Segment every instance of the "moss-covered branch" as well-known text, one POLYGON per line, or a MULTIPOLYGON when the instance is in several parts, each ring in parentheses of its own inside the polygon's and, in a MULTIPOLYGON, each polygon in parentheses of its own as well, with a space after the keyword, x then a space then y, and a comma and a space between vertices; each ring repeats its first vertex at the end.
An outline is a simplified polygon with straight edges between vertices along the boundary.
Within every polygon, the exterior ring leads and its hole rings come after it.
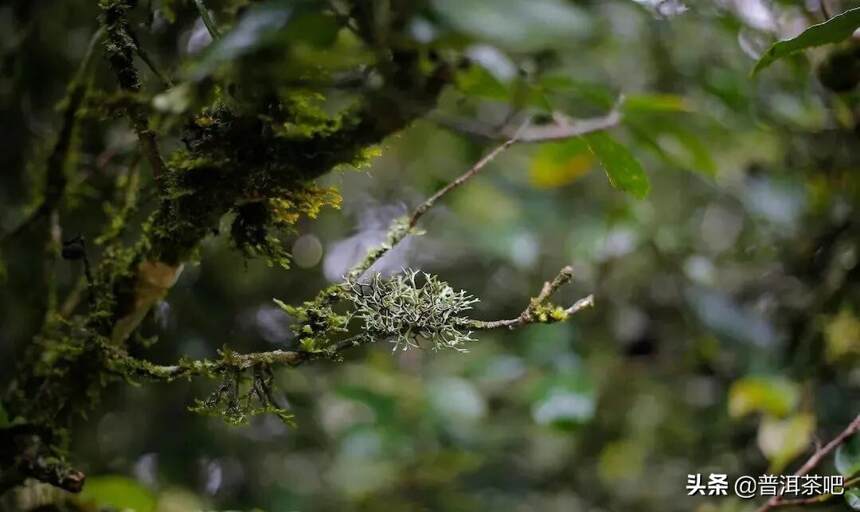
POLYGON ((218 359, 183 360, 173 365, 158 365, 127 356, 117 356, 113 364, 114 369, 123 375, 145 378, 154 380, 171 381, 184 378, 197 377, 212 377, 226 371, 242 371, 258 366, 267 366, 276 365, 295 366, 309 359, 313 354, 309 352, 281 350, 243 354, 228 352, 218 359))
MULTIPOLYGON (((121 88, 126 91, 133 94, 140 92, 141 84, 139 74, 133 62, 134 56, 140 53, 137 41, 131 30, 128 15, 136 2, 132 0, 100 0, 100 6, 102 10, 101 22, 106 34, 105 54, 121 88)), ((149 121, 146 111, 138 104, 131 102, 126 108, 126 113, 138 138, 141 152, 149 163, 156 181, 159 183, 166 167, 160 152, 155 134, 149 127, 149 121)))
MULTIPOLYGON (((464 184, 515 141, 513 137, 487 155, 461 176, 422 203, 409 217, 394 222, 385 245, 373 249, 340 283, 326 289, 301 306, 283 306, 294 319, 299 349, 238 355, 225 347, 217 358, 159 366, 128 355, 127 341, 154 304, 168 295, 186 263, 195 259, 203 239, 217 231, 224 215, 233 215, 229 236, 238 251, 285 267, 289 258, 279 239, 303 216, 313 217, 324 205, 337 204, 339 196, 312 181, 339 166, 361 164, 375 145, 429 112, 451 77, 451 68, 443 62, 422 60, 422 51, 393 35, 405 29, 412 8, 399 2, 391 16, 375 19, 376 14, 358 2, 340 22, 357 32, 377 61, 372 65, 378 83, 357 93, 352 102, 335 113, 322 107, 325 99, 317 90, 297 89, 277 83, 242 81, 248 63, 233 63, 236 72, 188 85, 202 98, 186 116, 182 138, 185 146, 163 159, 134 57, 146 58, 132 31, 129 16, 136 3, 132 0, 101 0, 105 53, 124 97, 122 108, 139 140, 139 158, 149 163, 156 186, 156 203, 139 230, 124 228, 137 184, 100 238, 109 242, 93 271, 90 308, 76 315, 50 314, 25 354, 2 403, 17 427, 31 433, 23 459, 17 448, 0 454, 3 485, 12 485, 29 476, 77 491, 81 479, 48 476, 43 467, 62 475, 69 419, 94 407, 106 385, 124 379, 172 380, 199 376, 221 380, 213 395, 196 403, 192 410, 220 415, 232 423, 242 423, 253 414, 272 413, 289 422, 290 414, 274 397, 271 370, 278 365, 294 366, 313 359, 337 357, 351 347, 380 340, 390 341, 403 350, 429 341, 433 348, 461 349, 473 330, 559 321, 579 310, 587 301, 558 312, 549 302, 550 295, 571 277, 564 271, 541 292, 518 319, 487 322, 469 318, 466 313, 475 299, 431 275, 409 272, 386 280, 377 275, 368 283, 361 278, 372 265, 415 230, 421 217, 449 192, 464 184), (127 245, 118 242, 118 233, 137 233, 137 240, 127 245), (350 332, 352 322, 358 320, 358 335, 350 332)), ((68 113, 73 120, 81 101, 75 101, 68 113)), ((68 147, 58 144, 57 153, 68 156, 68 147)), ((0 425, 3 435, 12 428, 0 425)))
MULTIPOLYGON (((219 359, 182 360, 172 365, 160 365, 121 354, 115 356, 112 365, 115 370, 124 375, 168 382, 184 378, 199 377, 213 377, 227 371, 242 371, 256 367, 285 366, 294 367, 314 359, 337 357, 342 351, 381 339, 386 339, 401 332, 413 332, 417 335, 407 344, 404 340, 404 346, 418 347, 413 341, 419 341, 422 333, 430 335, 431 331, 421 325, 427 325, 430 310, 422 310, 419 320, 409 323, 408 311, 387 311, 386 318, 403 321, 396 331, 363 327, 362 334, 351 336, 339 341, 334 341, 324 350, 317 351, 291 350, 279 350, 242 354, 224 351, 219 359)), ((539 295, 531 299, 529 305, 518 318, 491 321, 477 320, 459 316, 447 316, 444 326, 456 332, 463 329, 488 330, 505 328, 514 329, 537 323, 553 323, 567 320, 572 315, 588 307, 593 307, 594 301, 592 294, 579 300, 567 308, 555 306, 549 300, 554 292, 573 277, 571 267, 564 267, 552 281, 547 282, 539 295)), ((366 289, 378 293, 387 293, 388 307, 391 308, 392 289, 379 290, 380 280, 375 286, 368 284, 366 289)), ((365 296, 365 289, 356 283, 351 283, 349 293, 353 296, 365 296)), ((364 301, 363 306, 366 311, 372 311, 374 316, 381 316, 379 310, 374 312, 372 302, 364 301)), ((452 343, 450 337, 446 343, 432 345, 459 349, 459 342, 452 343)), ((428 295, 428 299, 436 298, 438 303, 442 302, 437 295, 428 295)), ((413 289, 421 290, 412 281, 413 289)))
POLYGON ((257 390, 270 389, 259 372, 269 373, 274 365, 296 366, 313 359, 339 359, 342 352, 354 347, 378 341, 388 341, 401 350, 429 345, 433 350, 446 349, 465 351, 465 344, 474 341, 472 330, 513 329, 536 323, 553 323, 566 320, 572 315, 594 304, 591 295, 566 308, 554 305, 550 298, 573 279, 573 269, 568 265, 546 283, 517 318, 489 321, 471 319, 467 314, 477 299, 463 291, 457 291, 433 275, 410 270, 387 279, 377 274, 368 279, 362 277, 373 263, 413 232, 418 220, 451 191, 465 183, 516 140, 510 139, 487 154, 462 175, 420 204, 408 218, 397 220, 391 227, 385 244, 370 249, 364 258, 345 276, 344 281, 321 291, 315 299, 294 307, 275 300, 294 320, 293 328, 301 350, 279 350, 246 354, 239 354, 223 349, 217 359, 184 360, 172 365, 160 365, 130 357, 123 350, 111 350, 111 368, 120 375, 154 380, 171 381, 182 378, 201 377, 221 379, 218 390, 205 401, 199 401, 193 410, 221 415, 229 422, 239 423, 256 413, 274 413, 291 422, 291 416, 271 397, 271 391, 264 393, 257 390), (249 371, 252 375, 246 392, 247 402, 256 397, 259 405, 254 407, 242 406, 239 397, 240 381, 249 371), (360 321, 359 334, 348 336, 352 320, 360 321), (334 305, 347 304, 347 313, 335 313, 334 305))
MULTIPOLYGON (((291 364, 310 356, 287 352, 252 356, 224 356, 219 360, 164 367, 146 365, 127 358, 124 344, 153 305, 164 297, 177 280, 185 262, 195 258, 200 242, 217 230, 222 217, 230 212, 236 216, 230 234, 235 246, 246 255, 284 264, 288 261, 277 234, 292 227, 301 215, 314 216, 322 205, 337 203, 332 191, 315 186, 311 181, 340 165, 362 163, 370 148, 430 110, 450 75, 444 63, 429 69, 422 66, 416 49, 391 47, 378 54, 381 86, 363 92, 352 105, 334 115, 321 109, 319 93, 279 89, 278 84, 227 83, 202 107, 189 116, 183 136, 185 147, 163 160, 145 102, 138 101, 145 95, 133 58, 142 55, 128 18, 135 2, 128 0, 101 0, 101 21, 105 35, 105 52, 121 90, 130 95, 122 105, 139 139, 140 154, 149 164, 158 187, 157 206, 139 230, 139 240, 128 247, 115 242, 107 245, 93 273, 93 301, 87 311, 70 317, 52 313, 20 361, 19 369, 2 402, 14 422, 36 432, 30 459, 3 457, 0 463, 5 486, 30 476, 62 486, 65 479, 51 479, 26 460, 56 457, 60 468, 65 444, 65 430, 71 418, 90 409, 98 400, 102 389, 111 382, 136 375, 167 378, 205 374, 240 380, 240 374, 251 373, 250 386, 241 396, 256 404, 254 411, 284 413, 271 398, 267 368, 275 364, 291 364), (409 107, 399 108, 387 99, 394 90, 411 98, 409 107)), ((235 407, 238 384, 233 383, 225 393, 199 406, 202 411, 223 407, 236 422, 244 417, 235 407)), ((49 166, 55 170, 66 164, 73 123, 66 123, 49 166)), ((83 89, 73 88, 65 119, 75 120, 83 89)), ((130 232, 110 221, 104 239, 113 239, 117 230, 130 232)), ((63 187, 65 180, 50 180, 51 185, 63 187)), ((67 484, 69 491, 81 487, 67 484)))

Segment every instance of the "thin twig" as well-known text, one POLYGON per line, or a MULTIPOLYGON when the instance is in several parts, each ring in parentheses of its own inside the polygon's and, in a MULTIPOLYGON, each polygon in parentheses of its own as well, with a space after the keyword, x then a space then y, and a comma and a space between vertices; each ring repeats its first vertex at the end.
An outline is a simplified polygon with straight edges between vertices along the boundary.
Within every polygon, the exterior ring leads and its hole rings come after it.
POLYGON ((489 163, 518 140, 516 134, 502 144, 498 146, 472 166, 470 169, 438 191, 417 207, 410 215, 408 225, 410 229, 415 227, 420 218, 435 205, 435 203, 447 194, 463 185, 466 182, 477 174, 489 163))
MULTIPOLYGON (((553 114, 554 123, 545 125, 533 125, 521 132, 518 137, 518 141, 522 143, 536 143, 563 140, 609 129, 618 125, 622 117, 619 109, 615 107, 605 116, 583 119, 573 119, 558 113, 553 114)), ((490 140, 504 140, 512 137, 516 130, 516 125, 507 125, 500 128, 491 128, 472 120, 451 118, 436 116, 432 120, 441 126, 463 134, 490 140)))
MULTIPOLYGON (((112 52, 125 58, 111 60, 113 70, 121 89, 134 93, 139 93, 141 87, 138 73, 131 59, 132 51, 146 61, 136 37, 130 28, 127 19, 114 20, 108 24, 107 17, 102 16, 102 22, 107 38, 110 43, 106 49, 109 59, 112 52)), ((160 152, 156 135, 149 127, 149 118, 141 105, 131 104, 125 108, 128 117, 137 136, 142 153, 150 165, 155 180, 159 190, 163 189, 162 178, 167 167, 160 152)), ((151 59, 148 65, 152 64, 151 59)))
MULTIPOLYGON (((406 237, 415 231, 418 221, 444 196, 461 186, 480 172, 484 167, 512 145, 519 141, 521 136, 529 130, 528 122, 521 124, 511 137, 488 153, 464 173, 431 196, 417 207, 413 211, 406 219, 395 220, 389 230, 387 240, 379 246, 369 250, 364 259, 351 269, 345 277, 349 280, 358 280, 377 261, 406 237)), ((473 320, 468 323, 468 327, 478 330, 487 330, 506 327, 512 329, 532 323, 549 323, 565 320, 569 316, 587 307, 593 306, 594 302, 593 294, 581 299, 568 308, 554 311, 555 315, 542 314, 537 310, 549 307, 549 298, 559 288, 571 280, 574 272, 570 266, 565 266, 553 280, 546 282, 537 297, 533 298, 527 308, 515 319, 488 321, 473 320)))
POLYGON ((211 36, 213 40, 218 40, 221 36, 220 32, 208 9, 203 2, 203 0, 194 0, 195 5, 207 30, 211 36))
MULTIPOLYGON (((477 162, 464 173, 434 194, 415 208, 408 217, 396 219, 389 228, 387 240, 382 244, 368 251, 364 258, 349 271, 346 276, 349 279, 358 279, 382 257, 395 246, 412 233, 420 218, 436 204, 439 200, 452 191, 458 188, 476 175, 488 164, 517 141, 518 131, 510 138, 495 148, 477 162)), ((524 130, 528 123, 523 123, 519 131, 524 130)))
MULTIPOLYGON (((794 474, 796 476, 802 476, 807 474, 821 463, 822 460, 860 430, 860 414, 857 415, 851 423, 831 441, 813 453, 794 474)), ((786 503, 790 505, 799 505, 817 503, 817 501, 811 501, 808 503, 803 503, 807 499, 799 500, 784 500, 778 495, 771 498, 764 504, 758 508, 756 512, 765 512, 773 508, 781 506, 789 506, 781 504, 786 503)))
POLYGON ((798 470, 794 475, 801 476, 807 474, 819 464, 824 457, 828 455, 846 441, 851 436, 860 430, 860 413, 839 435, 832 440, 820 449, 815 452, 798 470))
POLYGON ((472 329, 481 330, 490 330, 500 328, 514 329, 533 323, 552 323, 565 320, 571 315, 575 314, 585 308, 594 306, 594 295, 589 295, 577 301, 569 307, 556 312, 556 316, 549 315, 543 316, 540 310, 550 307, 549 300, 558 289, 572 280, 573 276, 573 268, 567 265, 550 281, 545 282, 539 294, 531 300, 529 304, 518 317, 511 319, 488 321, 472 320, 469 325, 472 329))

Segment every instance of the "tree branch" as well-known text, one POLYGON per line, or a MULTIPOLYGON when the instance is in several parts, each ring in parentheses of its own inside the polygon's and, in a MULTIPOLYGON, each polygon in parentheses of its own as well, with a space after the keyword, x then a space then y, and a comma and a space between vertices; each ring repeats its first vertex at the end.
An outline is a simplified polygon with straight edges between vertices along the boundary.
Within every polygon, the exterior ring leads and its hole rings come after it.
POLYGON ((438 191, 418 206, 409 217, 408 224, 407 224, 410 229, 414 228, 421 217, 435 205, 435 203, 447 194, 461 186, 477 174, 488 164, 517 141, 516 134, 502 144, 498 146, 472 166, 470 169, 438 191))
MULTIPOLYGON (((837 436, 825 445, 814 452, 793 475, 797 476, 802 476, 807 474, 818 466, 822 460, 860 430, 860 413, 848 425, 844 430, 840 432, 837 436)), ((814 497, 817 499, 782 500, 782 496, 778 495, 771 498, 764 504, 758 508, 756 512, 765 512, 773 508, 782 506, 803 505, 807 505, 821 502, 820 497, 814 497)))
MULTIPOLYGON (((121 374, 129 373, 150 379, 170 381, 183 377, 210 376, 230 370, 241 371, 251 368, 276 364, 297 366, 311 359, 334 356, 345 350, 373 340, 361 335, 356 335, 337 342, 327 349, 316 351, 295 350, 291 351, 280 350, 245 354, 224 353, 222 359, 214 360, 182 361, 174 365, 156 365, 149 362, 133 358, 122 352, 114 354, 121 374)), ((516 135, 491 151, 461 175, 420 204, 407 218, 395 221, 390 229, 387 242, 378 247, 370 249, 364 259, 350 271, 343 284, 321 291, 315 302, 328 305, 343 298, 342 292, 346 284, 355 281, 380 258, 413 231, 419 219, 443 197, 473 177, 492 160, 517 141, 516 135)), ((545 282, 540 291, 517 318, 491 321, 467 319, 459 324, 463 327, 478 330, 489 330, 501 328, 513 329, 536 323, 553 323, 563 321, 580 311, 594 305, 594 298, 591 294, 566 308, 553 305, 550 300, 557 290, 573 279, 573 268, 565 265, 552 280, 545 282)))
POLYGON ((572 280, 573 276, 573 268, 567 265, 550 281, 545 282, 539 294, 530 300, 529 304, 519 316, 513 319, 490 321, 472 321, 470 327, 479 330, 487 330, 499 328, 513 329, 534 323, 552 323, 566 320, 570 316, 588 307, 594 307, 594 295, 589 295, 577 301, 567 308, 561 308, 553 305, 548 301, 558 289, 572 280))
POLYGON ((260 365, 268 365, 281 364, 291 366, 295 366, 309 359, 313 354, 309 352, 276 350, 264 352, 242 354, 228 353, 221 359, 216 360, 208 359, 189 361, 182 361, 173 365, 157 365, 122 354, 117 354, 115 362, 118 370, 122 373, 129 371, 134 375, 155 380, 171 381, 182 378, 188 378, 198 376, 210 376, 228 369, 237 370, 244 370, 260 365))
MULTIPOLYGON (((170 382, 177 379, 204 376, 211 376, 229 370, 241 371, 260 366, 283 365, 295 367, 313 359, 330 358, 348 349, 367 343, 362 335, 356 335, 337 342, 328 350, 317 352, 298 350, 279 350, 241 354, 231 352, 225 353, 221 359, 215 360, 209 359, 189 361, 182 361, 173 365, 156 365, 144 360, 137 359, 120 352, 114 355, 118 371, 124 375, 130 374, 150 379, 170 382)), ((515 319, 491 321, 470 320, 465 323, 467 327, 478 330, 490 330, 504 328, 511 330, 536 323, 554 323, 566 320, 569 316, 594 305, 593 294, 581 299, 567 308, 555 307, 549 303, 549 298, 562 286, 570 281, 573 276, 572 268, 566 265, 553 280, 545 283, 540 293, 530 301, 529 306, 515 319)))
MULTIPOLYGON (((141 86, 139 75, 134 65, 133 58, 135 54, 140 55, 162 80, 166 80, 142 50, 131 30, 127 16, 134 3, 128 0, 111 0, 102 4, 102 14, 100 18, 107 35, 106 55, 122 89, 134 93, 140 92, 141 86)), ((142 107, 132 103, 125 110, 137 135, 142 154, 148 161, 157 184, 161 187, 161 177, 165 172, 166 166, 160 152, 155 134, 149 127, 148 117, 142 107)))

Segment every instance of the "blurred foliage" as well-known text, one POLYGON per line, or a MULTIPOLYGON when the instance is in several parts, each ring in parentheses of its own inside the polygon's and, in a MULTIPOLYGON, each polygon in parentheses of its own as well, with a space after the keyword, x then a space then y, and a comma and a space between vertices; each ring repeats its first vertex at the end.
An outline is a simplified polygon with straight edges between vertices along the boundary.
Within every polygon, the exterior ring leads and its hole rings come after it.
POLYGON ((151 512, 155 509, 156 501, 152 492, 133 479, 117 476, 103 476, 88 479, 85 489, 80 495, 79 500, 84 503, 90 503, 97 507, 110 507, 122 510, 134 510, 140 512, 151 512))
POLYGON ((839 14, 819 24, 805 30, 795 38, 780 41, 770 48, 757 62, 754 72, 758 72, 777 60, 797 51, 812 47, 841 42, 849 38, 860 25, 860 9, 854 8, 839 14))
POLYGON ((860 472, 860 441, 856 438, 851 438, 853 439, 841 446, 837 451, 835 458, 835 468, 840 474, 847 475, 853 475, 860 472))
MULTIPOLYGON (((339 364, 325 361, 274 370, 272 378, 296 427, 265 414, 238 428, 187 411, 196 398, 214 392, 211 380, 111 387, 96 410, 77 422, 71 452, 90 477, 76 507, 171 511, 210 509, 333 511, 495 510, 500 511, 734 511, 754 509, 755 503, 728 498, 686 497, 687 473, 759 474, 792 470, 814 445, 841 430, 860 409, 860 168, 856 40, 846 40, 857 23, 833 16, 837 31, 803 32, 833 14, 858 8, 857 1, 721 0, 434 0, 415 3, 403 30, 427 69, 440 60, 455 64, 454 76, 432 113, 320 180, 310 199, 315 220, 282 208, 289 229, 239 246, 228 236, 243 214, 231 211, 204 242, 167 297, 156 305, 132 343, 133 353, 167 365, 183 357, 213 357, 226 342, 237 352, 297 347, 294 320, 272 298, 298 305, 340 278, 367 248, 383 240, 390 221, 470 167, 487 148, 486 140, 446 129, 467 118, 489 127, 505 126, 522 111, 538 122, 560 112, 574 119, 606 115, 623 95, 622 124, 608 132, 548 143, 516 145, 421 222, 429 233, 408 240, 373 267, 386 275, 418 267, 480 299, 475 317, 514 318, 539 285, 565 264, 574 264, 574 285, 560 293, 561 304, 594 292, 597 306, 566 323, 475 335, 466 352, 392 351, 387 343, 355 349, 339 364)), ((140 62, 141 92, 119 92, 105 60, 98 57, 76 138, 78 148, 62 212, 63 234, 95 240, 130 179, 141 179, 140 203, 122 216, 138 223, 155 207, 155 185, 129 122, 116 115, 133 104, 144 111, 166 154, 180 147, 182 117, 193 113, 200 134, 225 121, 215 115, 197 115, 225 81, 237 84, 237 103, 265 101, 240 96, 248 83, 301 103, 302 122, 277 120, 279 138, 329 132, 351 112, 354 89, 374 89, 373 52, 341 21, 347 2, 205 0, 220 37, 213 41, 193 0, 139 1, 131 23, 153 66, 140 62)), ((37 207, 66 92, 97 28, 98 2, 17 0, 0 5, 0 169, 0 233, 12 232, 37 207)), ((0 369, 4 381, 43 320, 45 240, 25 232, 0 250, 0 369)), ((84 274, 80 260, 54 265, 59 299, 80 289, 84 274)), ((854 476, 860 466, 856 439, 826 461, 821 471, 854 476)), ((130 242, 136 235, 117 228, 105 244, 87 247, 93 262, 105 258, 111 241, 130 242)), ((860 490, 854 488, 845 501, 860 510, 860 490)), ((408 97, 382 101, 392 111, 408 97)), ((367 2, 381 13, 390 2, 367 2)), ((0 405, 0 427, 10 421, 0 405)), ((844 511, 845 502, 823 505, 844 511)))

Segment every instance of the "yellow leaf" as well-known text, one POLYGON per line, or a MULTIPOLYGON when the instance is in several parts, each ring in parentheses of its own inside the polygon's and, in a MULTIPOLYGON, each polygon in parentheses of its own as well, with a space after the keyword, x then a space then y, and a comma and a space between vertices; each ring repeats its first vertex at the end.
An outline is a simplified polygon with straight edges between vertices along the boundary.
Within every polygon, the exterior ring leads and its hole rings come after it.
POLYGON ((762 421, 759 427, 757 439, 759 447, 770 462, 769 472, 778 473, 796 457, 805 451, 811 440, 815 426, 815 417, 809 414, 797 414, 784 419, 778 419, 767 415, 762 421))
POLYGON ((642 443, 638 443, 633 440, 620 440, 606 445, 600 454, 598 472, 600 479, 606 483, 616 483, 620 481, 633 481, 641 477, 647 452, 642 443))
POLYGON ((594 158, 587 146, 581 139, 574 139, 564 142, 543 144, 533 158, 529 171, 529 181, 532 186, 543 189, 556 188, 569 185, 588 173, 593 168, 594 158))
POLYGON ((847 355, 860 353, 860 320, 850 311, 844 307, 839 313, 828 320, 824 330, 824 334, 826 345, 826 354, 827 360, 832 362, 842 357, 847 355))
POLYGON ((799 399, 799 392, 796 384, 784 378, 772 377, 746 377, 733 383, 729 391, 729 412, 732 417, 737 418, 755 412, 761 412, 772 416, 781 417, 786 415, 793 410, 799 399))

